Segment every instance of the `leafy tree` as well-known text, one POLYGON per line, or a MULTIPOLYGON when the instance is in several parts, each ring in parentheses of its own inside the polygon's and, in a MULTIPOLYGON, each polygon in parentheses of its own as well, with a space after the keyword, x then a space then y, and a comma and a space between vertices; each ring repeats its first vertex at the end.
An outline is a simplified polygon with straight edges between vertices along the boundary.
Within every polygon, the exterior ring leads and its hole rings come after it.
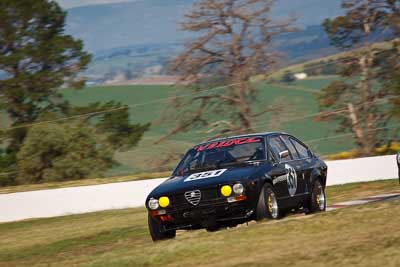
POLYGON ((252 121, 259 116, 273 109, 270 105, 266 110, 254 110, 252 103, 256 98, 257 90, 250 82, 251 77, 268 72, 274 67, 278 56, 272 48, 271 42, 276 36, 293 30, 291 26, 292 20, 273 22, 270 12, 274 1, 266 0, 199 0, 194 5, 192 9, 185 17, 185 21, 181 24, 182 30, 194 33, 195 37, 185 45, 185 50, 174 59, 170 66, 172 72, 178 74, 184 90, 193 92, 193 97, 174 99, 171 103, 170 110, 165 117, 169 121, 177 124, 166 137, 198 127, 207 128, 209 132, 215 132, 216 136, 229 132, 243 133, 253 130, 252 121), (203 90, 212 86, 226 85, 232 84, 212 93, 203 93, 203 90), (224 114, 224 119, 216 122, 214 114, 224 114))
POLYGON ((125 150, 134 147, 140 140, 143 135, 149 128, 151 124, 131 124, 129 121, 129 108, 125 105, 112 101, 103 104, 96 102, 83 107, 69 107, 68 115, 73 116, 81 114, 87 114, 91 113, 93 115, 87 116, 83 119, 86 123, 87 126, 95 127, 97 135, 102 135, 103 142, 107 142, 114 150, 125 150), (102 112, 104 111, 111 111, 109 112, 102 112))
POLYGON ((293 73, 291 71, 287 70, 283 75, 281 79, 281 82, 288 83, 294 82, 295 81, 295 77, 293 73))
MULTIPOLYGON (((115 151, 129 149, 136 145, 150 125, 130 124, 127 106, 111 101, 105 104, 93 103, 84 107, 68 107, 69 115, 74 116, 78 114, 78 118, 74 120, 67 120, 63 123, 39 124, 34 126, 29 129, 22 145, 16 156, 18 173, 16 183, 30 183, 89 178, 102 176, 106 170, 119 164, 113 160, 115 151), (80 117, 81 113, 92 115, 80 117)), ((58 119, 54 113, 47 113, 40 116, 45 120, 58 119)))
MULTIPOLYGON (((83 42, 63 33, 66 14, 54 0, 5 0, 0 2, 0 112, 5 112, 11 121, 12 130, 0 131, 0 141, 8 147, 0 155, 0 172, 18 171, 18 182, 52 180, 59 174, 60 179, 73 178, 82 178, 104 170, 114 164, 111 159, 115 151, 127 149, 135 146, 150 125, 130 124, 128 107, 119 103, 111 102, 103 104, 93 103, 83 107, 75 107, 63 99, 59 88, 65 86, 79 89, 85 84, 79 72, 86 68, 91 58, 89 54, 83 51, 83 42), (44 123, 49 120, 62 120, 70 116, 76 116, 81 122, 79 132, 73 126, 44 123), (40 127, 30 129, 30 123, 44 122, 40 127), (86 158, 74 162, 79 153, 86 158), (90 113, 90 116, 79 116, 83 113, 90 113), (40 149, 34 142, 44 145, 40 149), (61 132, 65 127, 65 133, 57 137, 61 132), (107 146, 107 154, 102 153, 107 146), (35 148, 41 155, 34 153, 35 148), (25 140, 28 133, 29 139, 25 140)), ((1 181, 12 182, 13 176, 8 176, 1 181)), ((67 121, 76 126, 75 119, 67 121)))
POLYGON ((18 183, 24 183, 28 182, 33 183, 48 181, 57 181, 95 177, 100 177, 103 172, 114 165, 112 149, 106 144, 96 141, 97 135, 93 129, 82 123, 76 123, 54 124, 50 127, 47 125, 36 125, 30 129, 20 150, 17 155, 17 161, 19 173, 17 179, 18 183))
MULTIPOLYGON (((333 45, 343 50, 360 48, 349 55, 346 59, 340 74, 344 79, 333 82, 323 89, 319 97, 319 102, 322 109, 343 109, 341 113, 328 113, 327 118, 339 120, 340 124, 338 131, 344 132, 349 131, 354 133, 355 142, 359 146, 361 154, 368 155, 373 154, 373 149, 383 141, 381 128, 385 128, 392 118, 394 108, 391 112, 384 104, 384 99, 389 98, 393 100, 398 95, 391 86, 386 86, 384 79, 390 77, 390 82, 394 81, 391 76, 395 73, 390 68, 382 69, 383 63, 391 59, 393 67, 398 66, 400 56, 398 48, 390 50, 395 53, 387 57, 387 48, 379 46, 374 47, 372 43, 384 39, 380 33, 393 28, 388 20, 399 20, 398 1, 388 0, 344 0, 342 4, 345 14, 332 19, 325 20, 324 25, 333 45)), ((391 43, 396 45, 396 41, 391 43)))
POLYGON ((12 168, 16 160, 16 155, 13 153, 5 153, 7 152, 3 150, 5 149, 0 149, 0 186, 2 186, 11 185, 15 183, 14 176, 11 174, 15 174, 12 172, 12 168))
MULTIPOLYGON (((388 0, 386 6, 388 11, 386 15, 385 25, 395 37, 392 41, 392 47, 381 52, 376 59, 376 65, 379 66, 379 80, 382 85, 385 86, 391 90, 393 95, 400 96, 400 27, 400 2, 395 0, 388 0)), ((390 101, 392 105, 392 114, 398 118, 400 118, 400 97, 392 98, 390 101)))
MULTIPOLYGON (((0 101, 4 110, 8 113, 13 125, 18 125, 35 121, 42 112, 50 110, 60 112, 64 109, 65 103, 56 89, 65 84, 78 88, 83 85, 83 81, 77 77, 78 72, 87 66, 91 56, 82 50, 83 46, 82 42, 64 34, 65 14, 55 1, 39 0, 23 0, 19 1, 3 0, 0 4, 0 71, 5 73, 6 78, 0 81, 0 101)), ((21 128, 10 132, 11 143, 10 148, 16 151, 23 141, 27 129, 21 128)))

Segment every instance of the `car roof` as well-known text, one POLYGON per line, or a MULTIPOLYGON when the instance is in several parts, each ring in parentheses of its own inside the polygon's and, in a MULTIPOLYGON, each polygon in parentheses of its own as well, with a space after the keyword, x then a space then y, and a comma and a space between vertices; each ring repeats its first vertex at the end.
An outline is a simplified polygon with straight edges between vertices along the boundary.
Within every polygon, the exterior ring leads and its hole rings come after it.
POLYGON ((229 139, 239 138, 246 137, 263 136, 268 136, 278 134, 288 134, 284 132, 262 132, 260 133, 255 133, 239 135, 223 137, 224 138, 218 138, 203 142, 196 145, 196 146, 206 144, 208 143, 221 141, 229 139))

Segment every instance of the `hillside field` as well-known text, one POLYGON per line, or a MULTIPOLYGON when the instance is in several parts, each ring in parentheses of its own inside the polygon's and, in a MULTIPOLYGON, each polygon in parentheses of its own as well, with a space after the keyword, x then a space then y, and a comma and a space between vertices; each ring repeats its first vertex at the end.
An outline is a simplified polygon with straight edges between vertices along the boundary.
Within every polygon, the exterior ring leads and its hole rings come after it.
MULTIPOLYGON (((160 118, 168 105, 168 101, 163 99, 177 95, 188 94, 172 86, 148 85, 144 86, 138 85, 132 86, 96 87, 88 87, 79 91, 67 89, 62 90, 65 97, 75 105, 84 105, 90 102, 99 101, 105 102, 110 100, 119 101, 130 106, 132 122, 144 123, 153 122, 150 131, 146 133, 143 139, 137 147, 130 151, 118 153, 117 158, 123 165, 112 171, 111 175, 121 175, 133 172, 157 170, 161 166, 161 170, 171 169, 175 162, 164 164, 169 157, 177 158, 195 143, 209 139, 213 134, 205 134, 205 129, 197 129, 187 133, 178 135, 158 145, 153 144, 171 129, 172 125, 160 123, 160 118)), ((287 84, 272 84, 262 83, 258 84, 259 98, 254 104, 257 108, 265 108, 271 105, 279 103, 285 106, 283 114, 271 118, 267 115, 260 117, 254 124, 257 132, 270 131, 284 131, 292 134, 305 141, 336 135, 333 124, 325 122, 316 122, 311 118, 297 119, 319 111, 315 98, 314 93, 334 79, 334 76, 322 76, 287 84), (280 120, 290 120, 292 121, 279 123, 280 120)), ((318 153, 322 155, 348 150, 353 147, 352 140, 347 139, 331 139, 326 141, 310 142, 309 145, 318 153)), ((215 114, 215 121, 223 118, 222 114, 215 114)))

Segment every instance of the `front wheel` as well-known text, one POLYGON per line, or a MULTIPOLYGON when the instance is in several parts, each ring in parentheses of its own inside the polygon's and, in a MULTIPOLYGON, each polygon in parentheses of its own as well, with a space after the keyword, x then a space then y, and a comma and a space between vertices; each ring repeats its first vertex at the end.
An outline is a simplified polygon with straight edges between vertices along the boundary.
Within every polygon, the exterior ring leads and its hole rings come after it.
POLYGON ((260 193, 256 211, 256 221, 261 220, 265 218, 270 219, 279 219, 280 217, 280 212, 277 200, 276 195, 272 186, 268 183, 266 183, 262 189, 260 193))
POLYGON ((207 227, 206 230, 208 232, 215 232, 220 231, 226 229, 226 227, 218 226, 213 226, 211 227, 207 227))
POLYGON ((161 226, 149 213, 148 215, 148 225, 150 234, 153 241, 158 241, 162 240, 171 239, 175 238, 176 234, 176 230, 165 231, 161 231, 161 226))
POLYGON ((310 214, 318 212, 321 212, 326 210, 326 197, 324 188, 320 180, 319 179, 314 182, 310 198, 306 206, 306 214, 310 214))

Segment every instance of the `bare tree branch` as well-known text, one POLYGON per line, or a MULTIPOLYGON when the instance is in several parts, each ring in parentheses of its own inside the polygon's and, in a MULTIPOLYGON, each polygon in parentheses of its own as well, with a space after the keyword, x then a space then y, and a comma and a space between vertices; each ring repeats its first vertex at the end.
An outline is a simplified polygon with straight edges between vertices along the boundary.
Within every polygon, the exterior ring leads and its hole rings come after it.
POLYGON ((185 15, 185 21, 180 25, 183 30, 198 34, 185 45, 185 50, 171 62, 170 69, 181 77, 180 84, 186 85, 184 90, 194 90, 199 93, 204 83, 225 84, 235 84, 215 93, 195 96, 188 100, 173 101, 170 108, 175 110, 175 114, 168 113, 168 121, 178 121, 177 125, 163 138, 201 126, 206 127, 205 131, 216 132, 217 135, 231 131, 242 133, 253 130, 252 119, 272 110, 269 109, 255 111, 252 102, 257 96, 256 88, 250 84, 250 80, 253 76, 266 73, 274 68, 279 55, 273 48, 271 43, 276 36, 283 33, 294 31, 292 18, 281 22, 274 22, 270 14, 274 0, 199 0, 194 5, 191 11, 185 15), (215 121, 215 115, 224 119, 215 121))

